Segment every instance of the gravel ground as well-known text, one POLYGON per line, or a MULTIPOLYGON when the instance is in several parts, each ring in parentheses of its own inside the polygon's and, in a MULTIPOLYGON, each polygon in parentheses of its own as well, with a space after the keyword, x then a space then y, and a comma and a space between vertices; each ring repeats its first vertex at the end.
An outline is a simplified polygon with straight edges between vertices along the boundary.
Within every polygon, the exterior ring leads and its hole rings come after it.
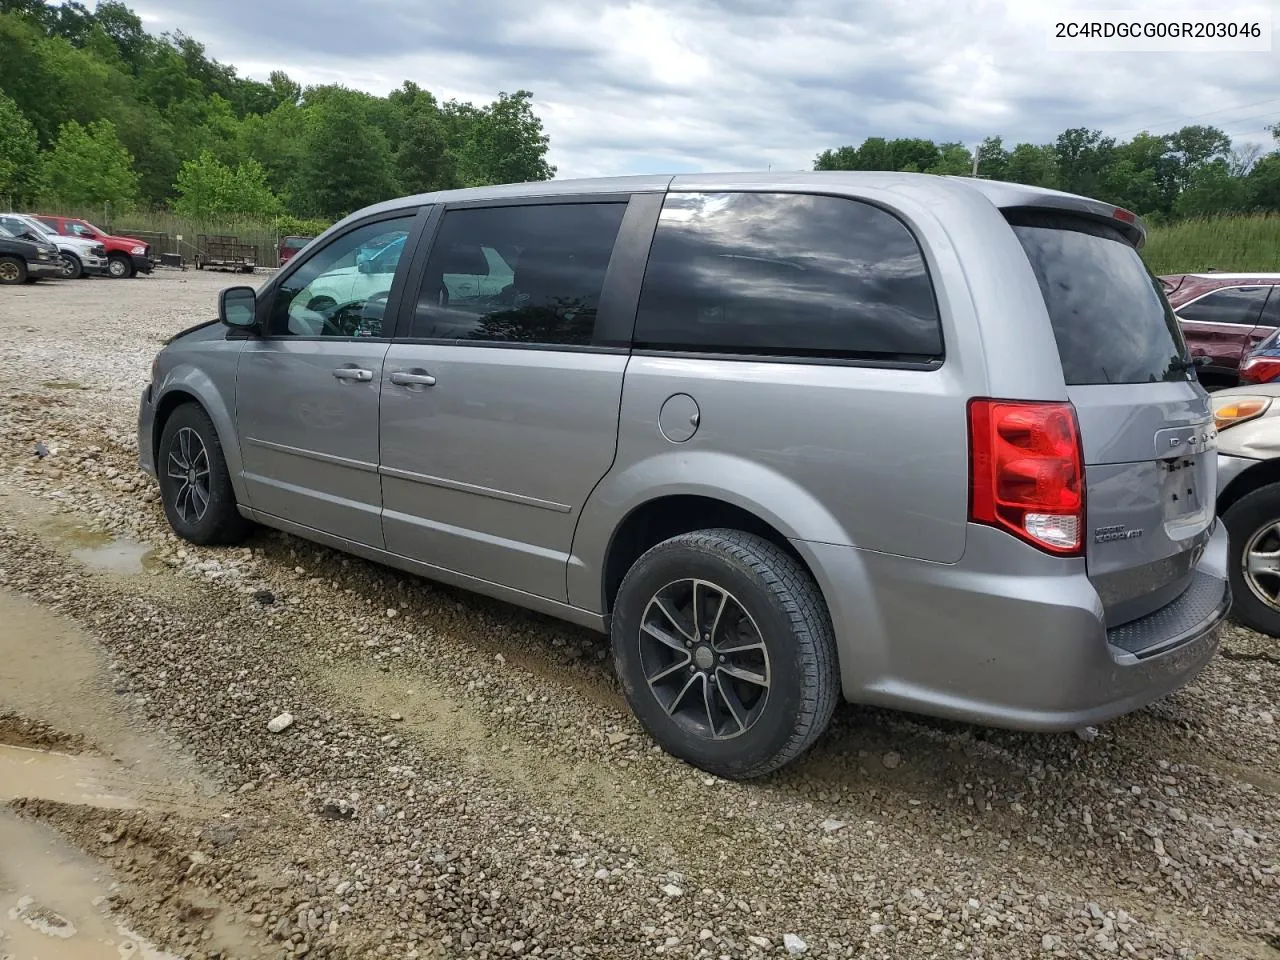
POLYGON ((128 882, 119 907, 157 944, 182 956, 449 957, 986 957, 1280 958, 1280 644, 1232 626, 1221 653, 1194 684, 1157 705, 1103 727, 1096 738, 1023 735, 856 707, 841 708, 827 736, 797 764, 765 780, 740 785, 707 776, 658 752, 629 715, 609 670, 602 637, 263 530, 243 549, 195 549, 170 535, 152 483, 135 468, 135 403, 161 339, 213 314, 217 291, 242 277, 166 271, 138 280, 46 283, 0 293, 0 586, 77 620, 104 648, 118 702, 142 724, 171 736, 218 785, 226 813, 102 810, 41 800, 16 801, 19 814, 49 823, 111 866, 128 882), (103 574, 70 558, 72 545, 97 530, 150 546, 144 575, 103 574), (252 932, 228 947, 219 923, 252 932), (287 711, 294 721, 277 734, 267 724, 287 711))

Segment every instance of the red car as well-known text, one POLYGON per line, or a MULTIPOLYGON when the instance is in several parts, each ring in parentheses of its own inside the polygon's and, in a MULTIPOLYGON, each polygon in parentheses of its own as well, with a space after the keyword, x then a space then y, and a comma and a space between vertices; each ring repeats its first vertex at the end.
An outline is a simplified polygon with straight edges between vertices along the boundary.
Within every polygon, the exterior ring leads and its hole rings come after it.
POLYGON ((1238 385, 1241 359, 1280 326, 1280 273, 1205 273, 1160 276, 1167 297, 1179 320, 1192 357, 1209 357, 1208 363, 1198 369, 1199 376, 1206 389, 1213 390, 1238 385))
POLYGON ((149 273, 153 270, 154 262, 150 245, 138 239, 111 235, 82 219, 50 215, 36 215, 36 218, 61 235, 85 237, 97 240, 105 246, 108 256, 108 275, 113 278, 134 277, 138 272, 149 273))
POLYGON ((314 238, 305 236, 285 236, 280 239, 278 250, 279 265, 284 266, 290 258, 306 246, 314 238))

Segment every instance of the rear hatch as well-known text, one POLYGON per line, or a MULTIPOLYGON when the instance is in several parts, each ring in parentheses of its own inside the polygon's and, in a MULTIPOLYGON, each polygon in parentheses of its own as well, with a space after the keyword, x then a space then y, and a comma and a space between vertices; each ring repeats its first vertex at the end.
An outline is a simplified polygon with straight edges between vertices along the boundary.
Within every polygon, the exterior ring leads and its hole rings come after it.
POLYGON ((1085 465, 1085 542, 1087 571, 1104 604, 1109 628, 1147 615, 1178 597, 1192 581, 1195 565, 1213 529, 1216 475, 1216 438, 1208 395, 1195 379, 1182 333, 1159 280, 1148 271, 1132 241, 1133 232, 1086 215, 1022 209, 1005 211, 1037 277, 1053 327, 1069 397, 1078 415, 1085 465))

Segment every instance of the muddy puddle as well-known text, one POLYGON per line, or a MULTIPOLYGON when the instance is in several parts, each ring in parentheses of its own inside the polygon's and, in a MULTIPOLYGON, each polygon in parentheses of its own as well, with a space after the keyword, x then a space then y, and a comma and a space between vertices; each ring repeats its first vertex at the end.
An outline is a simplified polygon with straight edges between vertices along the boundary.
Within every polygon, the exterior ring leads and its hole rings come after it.
MULTIPOLYGON (((22 820, 0 809, 0 957, 4 960, 176 960, 176 955, 162 951, 124 925, 105 906, 115 887, 100 865, 78 851, 47 827, 22 820)), ((0 784, 4 783, 5 772, 0 768, 0 784)))
POLYGON ((131 773, 106 759, 90 756, 81 756, 17 746, 0 745, 0 804, 22 797, 74 804, 86 804, 109 809, 135 809, 141 804, 129 795, 129 785, 137 780, 131 773))
POLYGON ((122 538, 107 538, 104 542, 89 546, 81 546, 72 551, 72 558, 92 569, 101 572, 123 575, 141 574, 153 568, 151 564, 154 554, 152 548, 145 544, 122 538))

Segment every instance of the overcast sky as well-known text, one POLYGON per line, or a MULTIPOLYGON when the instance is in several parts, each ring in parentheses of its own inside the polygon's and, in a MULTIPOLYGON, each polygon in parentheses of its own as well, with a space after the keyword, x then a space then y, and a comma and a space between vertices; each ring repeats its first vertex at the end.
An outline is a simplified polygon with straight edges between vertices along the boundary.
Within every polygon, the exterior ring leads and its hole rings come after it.
MULTIPOLYGON (((1050 142, 1064 128, 1084 125, 1124 139, 1145 128, 1163 133, 1188 123, 1216 124, 1239 141, 1271 142, 1263 127, 1280 119, 1280 37, 1270 53, 1067 53, 1048 50, 1041 0, 576 0, 218 0, 135 0, 132 4, 153 34, 178 29, 204 43, 211 57, 235 65, 241 75, 265 80, 272 69, 283 69, 300 83, 337 83, 382 94, 409 78, 439 97, 489 102, 500 92, 528 88, 551 139, 551 158, 561 177, 660 172, 810 168, 818 151, 875 136, 916 136, 974 144, 990 134, 1014 141, 1050 142)), ((1179 14, 1249 5, 1271 11, 1272 29, 1280 28, 1280 0, 1102 0, 1071 0, 1059 8, 1077 14, 1090 8, 1150 10, 1179 14)))

